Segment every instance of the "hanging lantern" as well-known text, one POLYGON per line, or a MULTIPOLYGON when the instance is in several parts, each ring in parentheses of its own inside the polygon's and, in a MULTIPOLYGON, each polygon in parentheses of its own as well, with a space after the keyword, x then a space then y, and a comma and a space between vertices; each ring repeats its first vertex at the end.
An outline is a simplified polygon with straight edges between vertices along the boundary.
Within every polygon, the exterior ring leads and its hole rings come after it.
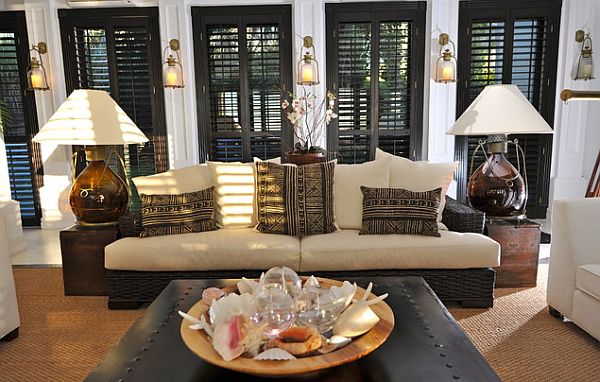
POLYGON ((303 39, 303 47, 307 49, 304 55, 298 63, 297 74, 297 84, 302 85, 314 85, 319 84, 319 74, 318 63, 315 57, 315 50, 313 44, 313 40, 311 36, 305 36, 303 39))
POLYGON ((169 41, 169 45, 165 48, 163 56, 163 86, 166 88, 184 88, 183 75, 183 71, 179 54, 180 46, 178 39, 173 39, 169 41))
POLYGON ((590 37, 589 33, 586 33, 582 30, 578 30, 576 33, 576 41, 581 43, 581 49, 577 65, 575 80, 589 80, 594 79, 594 70, 592 54, 592 41, 590 37))
POLYGON ((456 73, 456 66, 455 47, 454 42, 450 40, 447 33, 440 34, 438 39, 440 46, 440 50, 439 57, 436 63, 436 76, 435 81, 441 83, 457 82, 456 73))
POLYGON ((27 90, 49 90, 46 72, 45 68, 43 64, 42 55, 47 53, 47 45, 43 41, 35 45, 34 44, 30 50, 30 61, 28 66, 27 77, 28 85, 27 90))

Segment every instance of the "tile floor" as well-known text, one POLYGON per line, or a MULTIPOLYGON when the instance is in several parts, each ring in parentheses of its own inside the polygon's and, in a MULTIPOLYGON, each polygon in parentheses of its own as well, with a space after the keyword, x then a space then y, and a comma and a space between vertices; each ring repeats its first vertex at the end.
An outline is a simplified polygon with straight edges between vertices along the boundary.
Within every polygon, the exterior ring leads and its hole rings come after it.
MULTIPOLYGON (((59 230, 24 229, 24 235, 28 243, 28 248, 24 251, 13 255, 12 260, 13 265, 34 266, 59 266, 62 264, 59 238, 59 230)), ((550 253, 550 244, 542 244, 540 247, 540 263, 547 263, 550 253)))

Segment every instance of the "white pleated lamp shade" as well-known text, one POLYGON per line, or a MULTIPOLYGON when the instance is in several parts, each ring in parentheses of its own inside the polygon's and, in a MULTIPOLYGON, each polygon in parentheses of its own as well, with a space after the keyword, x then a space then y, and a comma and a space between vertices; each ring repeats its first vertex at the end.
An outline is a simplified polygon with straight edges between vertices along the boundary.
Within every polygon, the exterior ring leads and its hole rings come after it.
POLYGON ((117 145, 143 143, 149 141, 145 135, 118 105, 107 92, 100 90, 79 89, 74 91, 70 95, 56 111, 33 139, 34 142, 50 142, 67 145, 117 145))
POLYGON ((519 134, 531 134, 552 133, 553 131, 548 124, 523 94, 516 85, 502 85, 488 85, 484 89, 457 120, 447 133, 451 135, 462 135, 469 136, 474 135, 519 134))

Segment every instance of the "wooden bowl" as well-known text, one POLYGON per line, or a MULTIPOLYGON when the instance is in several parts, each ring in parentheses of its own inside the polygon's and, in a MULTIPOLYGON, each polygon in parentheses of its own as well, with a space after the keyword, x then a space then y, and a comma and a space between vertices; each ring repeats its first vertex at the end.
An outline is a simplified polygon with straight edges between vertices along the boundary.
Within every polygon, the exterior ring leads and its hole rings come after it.
MULTIPOLYGON (((331 353, 283 361, 261 361, 240 357, 231 361, 226 361, 214 350, 210 339, 203 330, 195 330, 189 329, 189 322, 183 320, 181 327, 181 337, 190 350, 206 361, 214 365, 239 372, 260 376, 274 377, 306 374, 351 362, 365 356, 379 347, 387 339, 394 327, 394 317, 392 309, 383 301, 371 306, 372 310, 380 317, 380 321, 368 332, 361 336, 354 338, 350 344, 331 353)), ((208 312, 209 306, 200 300, 187 313, 198 318, 208 312)), ((341 286, 343 282, 322 278, 317 278, 323 287, 341 286)), ((354 298, 360 299, 366 291, 359 287, 354 298)), ((224 288, 226 292, 236 292, 236 286, 224 288)), ((372 294, 369 299, 376 297, 372 294)))

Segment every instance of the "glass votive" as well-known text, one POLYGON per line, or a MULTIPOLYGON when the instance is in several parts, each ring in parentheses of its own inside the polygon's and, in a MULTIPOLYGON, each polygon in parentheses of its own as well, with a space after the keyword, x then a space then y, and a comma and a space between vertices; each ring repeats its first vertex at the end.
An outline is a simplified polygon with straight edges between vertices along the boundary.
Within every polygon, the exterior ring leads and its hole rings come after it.
POLYGON ((329 290, 321 287, 310 287, 305 289, 294 299, 294 306, 296 313, 296 318, 299 323, 303 325, 310 325, 316 327, 321 334, 331 330, 336 316, 335 312, 337 311, 334 296, 329 290))
POLYGON ((283 290, 291 296, 293 297, 300 293, 302 289, 302 281, 296 272, 290 268, 284 266, 282 267, 273 267, 266 272, 260 283, 261 287, 269 289, 270 288, 278 288, 283 290))
POLYGON ((263 333, 268 337, 272 338, 277 336, 281 332, 291 327, 295 320, 293 298, 280 288, 265 288, 261 287, 255 292, 255 296, 253 302, 253 306, 256 312, 252 318, 255 323, 259 325, 265 325, 263 333))

